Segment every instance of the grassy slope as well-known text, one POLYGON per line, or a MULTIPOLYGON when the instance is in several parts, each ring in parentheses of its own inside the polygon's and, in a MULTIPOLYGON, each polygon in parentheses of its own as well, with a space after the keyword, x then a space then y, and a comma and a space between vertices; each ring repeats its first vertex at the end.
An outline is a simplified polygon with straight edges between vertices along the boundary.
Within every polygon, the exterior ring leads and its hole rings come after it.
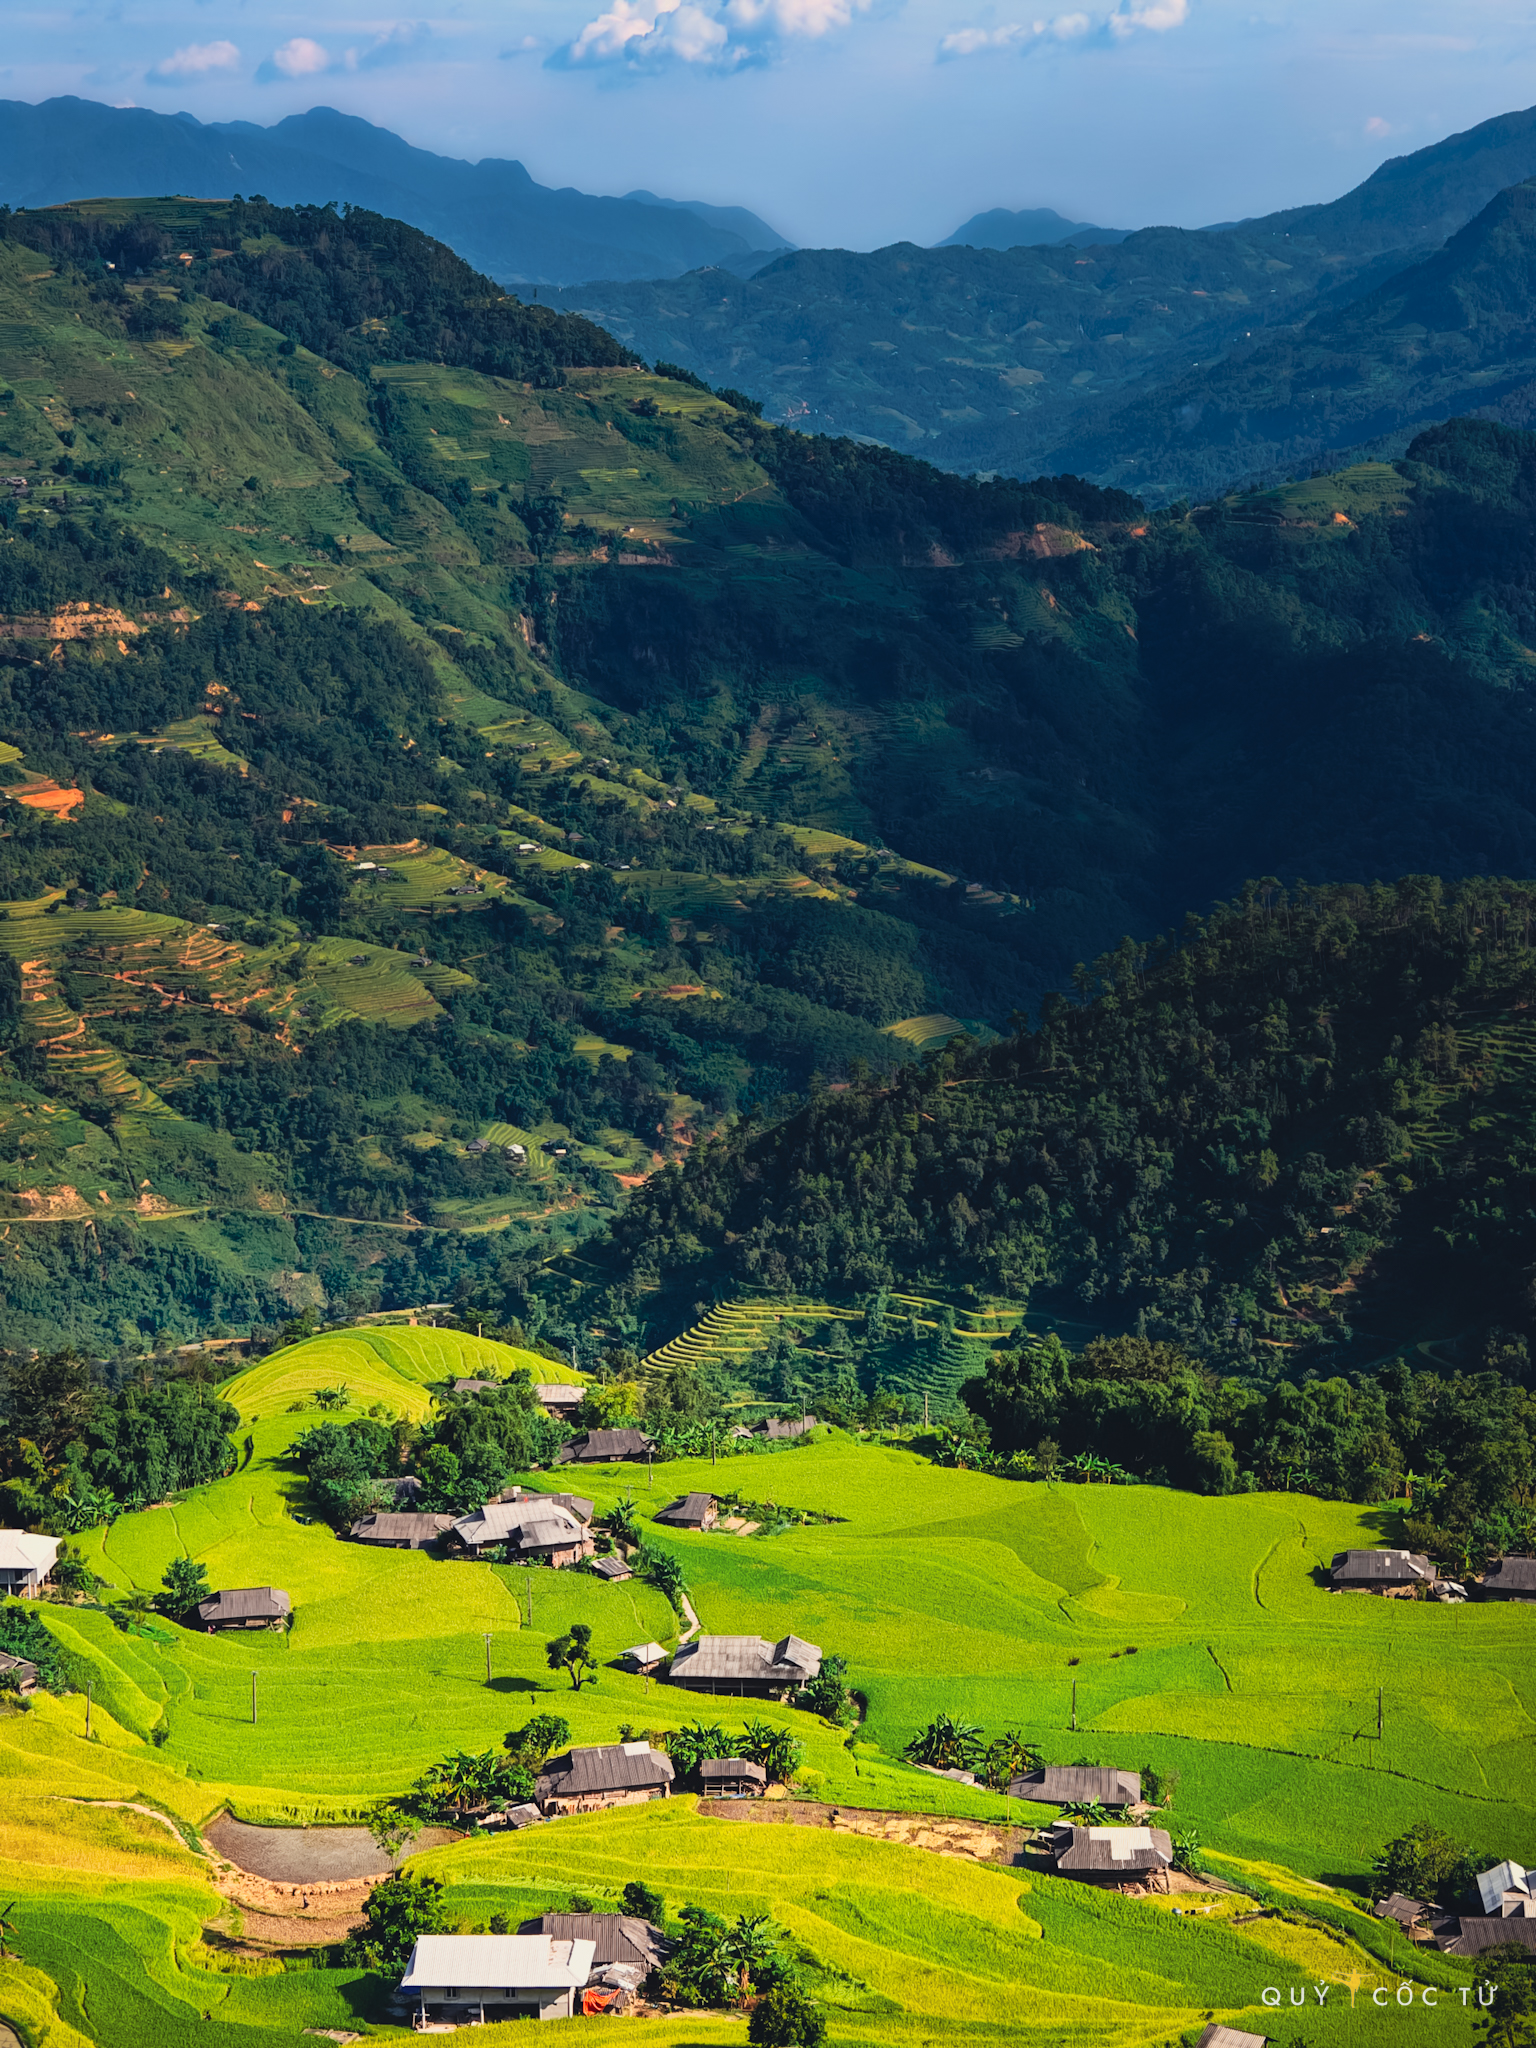
MULTIPOLYGON (((1026 1729, 1050 1756, 1182 1769, 1175 1823, 1196 1826, 1220 1866, 1336 1923, 1349 1940, 1284 1925, 1175 1921, 1168 1905, 1121 1900, 856 1835, 739 1827, 697 1816, 692 1802, 573 1821, 506 1842, 466 1842, 426 1857, 466 1921, 559 1904, 571 1888, 610 1893, 641 1871, 672 1898, 773 1913, 844 1979, 825 1981, 839 2040, 907 2044, 947 2012, 960 2039, 1162 2043, 1212 2010, 1250 2007, 1263 1983, 1379 1981, 1382 1935, 1334 1886, 1357 1882, 1378 1842, 1423 1816, 1494 1852, 1516 1850, 1536 1811, 1526 1696, 1532 1622, 1527 1610, 1330 1599, 1310 1569, 1341 1544, 1390 1534, 1391 1514, 1280 1496, 1204 1500, 1158 1490, 1025 1487, 928 1465, 907 1451, 833 1440, 711 1466, 582 1472, 600 1508, 633 1491, 645 1511, 685 1488, 724 1484, 848 1518, 762 1540, 671 1534, 707 1631, 776 1634, 793 1628, 849 1656, 870 1716, 850 1742, 791 1708, 761 1708, 807 1742, 806 1787, 837 1805, 1001 1818, 998 1797, 924 1777, 893 1759, 912 1729, 936 1709, 1026 1729), (1386 1693, 1385 1736, 1374 1737, 1376 1686, 1386 1693), (1075 1676, 1080 1733, 1067 1727, 1075 1676)), ((740 1714, 610 1670, 578 1696, 543 1670, 545 1636, 585 1618, 604 1657, 677 1625, 655 1593, 572 1574, 533 1574, 534 1627, 519 1625, 525 1574, 350 1546, 291 1517, 302 1486, 285 1448, 315 1413, 289 1414, 285 1399, 345 1376, 371 1398, 414 1407, 427 1374, 503 1363, 502 1348, 396 1329, 289 1348, 229 1385, 257 1451, 247 1471, 86 1539, 89 1552, 117 1587, 150 1586, 182 1549, 206 1562, 214 1584, 279 1583, 294 1596, 292 1633, 235 1640, 175 1632, 171 1645, 115 1633, 101 1615, 48 1609, 49 1622, 95 1668, 95 1742, 84 1745, 81 1699, 49 1700, 0 1722, 0 1870, 19 1896, 23 1954, 57 1984, 64 2018, 112 2048, 155 2048, 203 2009, 254 2032, 339 2022, 356 2004, 345 1972, 250 1980, 212 1976, 189 1946, 216 1903, 169 1838, 135 1816, 60 1807, 58 1798, 142 1798, 197 1824, 228 1803, 249 1819, 346 1818, 455 1747, 486 1748, 542 1703, 568 1715, 577 1740, 613 1740, 620 1720, 651 1727, 740 1714), (251 1670, 259 1671, 259 1723, 249 1724, 251 1670), (494 1676, 484 1683, 484 1632, 491 1632, 494 1676)), ((1366 2008, 1308 2018, 1309 2042, 1385 2042, 1387 2021, 1366 2008)), ((26 2018, 49 1993, 8 1968, 0 2009, 26 2018)), ((657 2044, 731 2039, 715 2022, 646 2026, 657 2044)), ((1436 2038, 1469 2039, 1453 2011, 1436 2038)), ((57 2026, 49 2048, 76 2048, 57 2026)))

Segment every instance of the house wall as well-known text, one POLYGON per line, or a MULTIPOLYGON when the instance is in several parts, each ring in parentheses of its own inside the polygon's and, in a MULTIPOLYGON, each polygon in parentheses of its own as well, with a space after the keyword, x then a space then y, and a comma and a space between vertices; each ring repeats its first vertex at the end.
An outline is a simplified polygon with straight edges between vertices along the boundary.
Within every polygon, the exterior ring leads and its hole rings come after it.
POLYGON ((539 2021, 572 2017, 574 1993, 571 1989, 553 1990, 545 1988, 451 1986, 440 1989, 413 1987, 409 1995, 412 2005, 443 2008, 446 2016, 457 2016, 462 2008, 466 2018, 483 2003, 486 2007, 510 2005, 535 2008, 539 2021))
POLYGON ((11 1597, 38 1597, 46 1574, 35 1568, 8 1568, 0 1572, 0 1591, 11 1597))
POLYGON ((594 1812, 631 1804, 641 1804, 669 1797, 667 1787, 633 1789, 604 1793, 595 1793, 566 1798, 554 1794, 543 1802, 544 1811, 548 1815, 594 1812))

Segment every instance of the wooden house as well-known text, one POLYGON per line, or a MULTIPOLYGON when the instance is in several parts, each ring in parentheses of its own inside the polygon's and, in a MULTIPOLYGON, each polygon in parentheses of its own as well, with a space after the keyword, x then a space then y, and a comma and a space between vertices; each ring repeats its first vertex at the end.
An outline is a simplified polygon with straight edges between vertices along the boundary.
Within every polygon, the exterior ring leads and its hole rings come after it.
POLYGON ((708 1759, 699 1765, 698 1776, 705 1796, 733 1798, 763 1797, 767 1786, 767 1773, 764 1766, 743 1758, 708 1759))
POLYGON ((452 1536, 470 1555, 479 1557, 501 1549, 508 1562, 539 1563, 562 1569, 593 1555, 596 1545, 587 1522, 566 1501, 552 1496, 531 1495, 509 1503, 490 1503, 452 1523, 452 1536))
POLYGON ((550 1415, 560 1419, 570 1420, 585 1398, 587 1388, 583 1385, 555 1383, 545 1383, 534 1386, 534 1396, 550 1415))
POLYGON ((1329 1587, 1335 1592, 1366 1592, 1388 1597, 1413 1597, 1420 1587, 1432 1587, 1436 1581, 1436 1568, 1427 1556, 1399 1549, 1366 1549, 1344 1551, 1333 1556, 1329 1587))
POLYGON ((410 1512, 378 1512, 363 1517, 352 1525, 349 1534, 353 1540, 377 1547, 420 1550, 436 1542, 454 1525, 452 1515, 410 1512))
POLYGON ((759 1636, 701 1636, 679 1647, 672 1656, 669 1682, 695 1692, 781 1699, 807 1684, 820 1673, 821 1648, 790 1634, 772 1646, 759 1636))
POLYGON ((1122 1826, 1092 1827, 1062 1824, 1051 1830, 1049 1844, 1057 1872, 1093 1882, 1115 1884, 1134 1879, 1147 1880, 1172 1868, 1173 1852, 1170 1836, 1164 1829, 1122 1826))
POLYGON ((623 1654, 623 1660, 629 1670, 638 1675, 652 1676, 658 1673, 666 1662, 668 1654, 664 1647, 654 1641, 628 1648, 623 1654))
POLYGON ((1484 1575, 1479 1586, 1480 1598, 1536 1603, 1536 1557, 1518 1555, 1501 1558, 1484 1575))
POLYGON ((38 1672, 35 1663, 7 1653, 0 1653, 0 1694, 6 1691, 13 1691, 23 1696, 29 1695, 38 1689, 38 1672))
POLYGON ((550 1761, 536 1779, 535 1801, 546 1816, 597 1811, 616 1806, 643 1803, 670 1797, 675 1771, 670 1759, 645 1741, 577 1748, 550 1761))
POLYGON ((269 1586, 243 1589, 230 1589, 214 1593, 198 1605, 196 1612, 203 1626, 210 1631, 229 1629, 278 1629, 286 1626, 291 1616, 292 1604, 287 1591, 269 1586))
POLYGON ((1012 1779, 1007 1789, 1010 1796, 1034 1802, 1066 1806, 1095 1804, 1106 1807, 1134 1805, 1141 1801, 1141 1778, 1137 1772, 1087 1766, 1048 1766, 1012 1779))
POLYGON ((555 1939, 591 1941, 593 1948, 593 1970, 602 1970, 615 1965, 640 1967, 646 1974, 659 1967, 674 1946, 651 1922, 625 1915, 609 1913, 551 1913, 523 1922, 518 1929, 521 1935, 541 1935, 555 1939))
POLYGON ((593 1574, 611 1583, 620 1583, 633 1578, 633 1572, 626 1558, 616 1553, 611 1555, 596 1557, 591 1561, 590 1569, 593 1574))
POLYGON ((655 1522, 672 1528, 703 1531, 715 1528, 718 1522, 718 1504, 713 1496, 703 1493, 690 1493, 673 1502, 654 1517, 655 1522))
POLYGON ((636 1427, 587 1431, 561 1446, 556 1459, 556 1463, 579 1462, 614 1462, 648 1458, 655 1450, 654 1440, 636 1427))
POLYGON ((812 1414, 806 1413, 796 1418, 770 1417, 757 1426, 757 1433, 772 1441, 794 1439, 807 1435, 817 1426, 818 1419, 812 1414))

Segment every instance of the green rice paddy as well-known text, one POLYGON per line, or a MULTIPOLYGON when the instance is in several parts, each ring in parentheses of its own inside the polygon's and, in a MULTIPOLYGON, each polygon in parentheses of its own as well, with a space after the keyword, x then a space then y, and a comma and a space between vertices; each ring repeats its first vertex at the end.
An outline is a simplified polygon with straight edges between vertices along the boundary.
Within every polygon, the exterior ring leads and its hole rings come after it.
MULTIPOLYGON (((464 1925, 609 1895, 640 1874, 674 1901, 771 1914, 811 1952, 834 2043, 1174 2043, 1214 2012, 1267 2032, 1263 1987, 1334 1986, 1285 2042, 1385 2044, 1400 2018, 1368 1995, 1399 1980, 1382 1926, 1361 1910, 1359 1884, 1379 1843, 1416 1819, 1431 1818, 1490 1855, 1528 1850, 1536 1814, 1531 1611, 1331 1598, 1312 1576, 1338 1547, 1394 1535, 1394 1513, 1277 1495, 1204 1500, 1159 1489, 1024 1485, 930 1465, 909 1449, 831 1436, 738 1459, 579 1471, 599 1510, 631 1495, 644 1521, 683 1489, 726 1488, 844 1518, 759 1538, 666 1532, 708 1633, 803 1634, 848 1658, 868 1715, 851 1737, 789 1707, 752 1708, 805 1742, 800 1790, 850 1816, 844 1828, 755 1825, 701 1815, 690 1797, 428 1853, 464 1925), (908 1736, 938 1710, 1027 1732, 1048 1756, 1180 1771, 1172 1825, 1198 1829, 1214 1867, 1291 1915, 1236 1924, 1232 1902, 1179 1918, 1189 1900, 1138 1901, 857 1831, 860 1813, 943 1814, 984 1828, 1008 1817, 999 1795, 924 1776, 898 1760, 908 1736)), ((215 1585, 280 1584, 295 1602, 290 1632, 213 1638, 164 1625, 165 1642, 124 1634, 91 1608, 41 1610, 92 1675, 92 1739, 78 1695, 0 1716, 0 1878, 15 1896, 21 1963, 0 1964, 0 2009, 36 2048, 158 2048, 199 2037, 205 2012, 259 2048, 309 2028, 382 2023, 371 1987, 347 1971, 230 1974, 198 1936, 222 1908, 197 1858, 145 1815, 67 1801, 138 1800, 195 1827, 226 1807, 255 1822, 352 1819, 451 1750, 487 1748, 545 1703, 568 1717, 578 1742, 744 1712, 650 1685, 609 1662, 636 1640, 676 1641, 672 1610, 646 1586, 363 1549, 309 1520, 292 1439, 319 1419, 313 1392, 345 1383, 355 1411, 425 1414, 432 1384, 452 1375, 570 1377, 556 1362, 456 1333, 395 1325, 319 1337, 271 1355, 225 1386, 252 1454, 233 1476, 83 1538, 94 1567, 117 1592, 155 1588, 172 1556, 195 1556, 215 1585), (588 1622, 605 1668, 579 1695, 545 1670, 542 1643, 577 1620, 588 1622)), ((1415 1957, 1413 1983, 1440 1989, 1434 2041, 1470 2042, 1461 1965, 1415 1957)), ((632 2024, 657 2047, 741 2039, 740 2021, 708 2018, 632 2024)))

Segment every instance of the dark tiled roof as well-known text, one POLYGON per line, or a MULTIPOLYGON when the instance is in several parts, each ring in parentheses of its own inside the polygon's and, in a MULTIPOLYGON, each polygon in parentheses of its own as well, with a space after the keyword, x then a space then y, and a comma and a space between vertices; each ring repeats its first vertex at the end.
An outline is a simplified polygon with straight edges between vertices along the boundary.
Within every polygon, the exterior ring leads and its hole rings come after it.
POLYGON ((573 1748, 566 1757, 555 1758, 540 1775, 536 1784, 540 1802, 550 1797, 569 1798, 611 1791, 638 1790, 672 1783, 674 1773, 670 1758, 642 1743, 573 1748))
POLYGON ((1335 1581, 1352 1580, 1386 1584, 1408 1584, 1435 1579, 1435 1569, 1427 1556, 1391 1549, 1361 1549, 1337 1553, 1333 1559, 1332 1576, 1335 1581))
POLYGON ((291 1613, 291 1599, 284 1590, 268 1587, 221 1590, 200 1603, 197 1611, 204 1622, 265 1618, 274 1619, 291 1613))
POLYGON ((1489 1949, 1509 1943, 1520 1945, 1536 1953, 1536 1920, 1519 1917, 1504 1918, 1462 1915, 1457 1926, 1457 1932, 1441 1938, 1436 1944, 1447 1953, 1462 1955, 1478 1955, 1489 1949))
POLYGON ((1500 1560, 1487 1571, 1483 1582, 1485 1587, 1502 1591, 1511 1590, 1536 1595, 1536 1556, 1509 1556, 1500 1560))
POLYGON ((767 1773, 763 1766, 743 1758, 709 1759, 699 1765, 698 1775, 705 1784, 722 1780, 738 1780, 744 1778, 766 1785, 767 1773))
POLYGON ((656 1515, 655 1521, 683 1526, 700 1526, 716 1507, 714 1496, 705 1493, 690 1493, 680 1498, 656 1515))
POLYGON ((617 1963, 638 1965, 648 1970, 659 1965, 673 1946, 653 1925, 641 1919, 615 1914, 567 1914, 553 1913, 521 1923, 518 1932, 525 1935, 547 1935, 560 1939, 591 1941, 594 1945, 594 1969, 617 1963))
POLYGON ((639 1429, 625 1428, 590 1431, 561 1447, 556 1462, 633 1458, 644 1457, 653 1447, 652 1440, 639 1429))
POLYGON ((1148 1828, 1063 1826, 1053 1830, 1052 1839, 1058 1870, 1114 1873, 1128 1875, 1172 1865, 1172 1843, 1166 1830, 1148 1828))
POLYGON ((1407 1927, 1425 1914, 1426 1908, 1423 1903, 1398 1893, 1394 1893, 1375 1904, 1373 1911, 1377 1917, 1391 1918, 1407 1927))
POLYGON ((594 1574, 611 1581, 618 1581, 631 1578, 633 1574, 628 1562, 622 1558, 615 1555, 598 1558, 592 1561, 591 1569, 594 1574))
POLYGON ((364 1517, 352 1525, 350 1533, 355 1540, 388 1544, 417 1543, 434 1540, 453 1525, 453 1516, 446 1514, 383 1512, 364 1517))
POLYGON ((1087 1766, 1048 1766, 1013 1780, 1008 1787, 1011 1797, 1066 1806, 1093 1803, 1107 1806, 1129 1804, 1141 1800, 1141 1777, 1135 1772, 1087 1766))
POLYGON ((672 1678, 765 1681, 804 1684, 819 1672, 821 1656, 819 1648, 791 1635, 772 1647, 760 1637, 734 1636, 702 1636, 682 1646, 673 1655, 671 1673, 672 1678))

